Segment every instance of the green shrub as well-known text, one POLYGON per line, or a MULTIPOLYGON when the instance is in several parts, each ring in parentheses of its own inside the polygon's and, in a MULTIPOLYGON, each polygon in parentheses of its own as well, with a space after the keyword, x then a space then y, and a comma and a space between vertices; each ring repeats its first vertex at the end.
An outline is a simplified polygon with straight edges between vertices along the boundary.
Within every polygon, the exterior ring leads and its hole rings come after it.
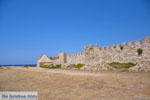
POLYGON ((25 66, 23 67, 28 68, 30 66, 25 66))
POLYGON ((113 70, 113 68, 111 67, 107 67, 108 70, 113 70))
POLYGON ((123 50, 123 46, 120 46, 120 49, 123 50))
POLYGON ((85 64, 78 64, 74 67, 78 69, 82 68, 85 64))
POLYGON ((112 65, 115 64, 121 64, 118 62, 113 62, 108 64, 112 65))
POLYGON ((131 62, 127 63, 131 66, 136 66, 137 64, 138 63, 135 64, 131 62))
POLYGON ((61 65, 56 65, 56 68, 61 68, 61 65))
POLYGON ((50 66, 50 68, 61 68, 61 65, 57 65, 55 66, 50 66))
POLYGON ((137 64, 135 64, 131 62, 127 63, 122 63, 121 66, 123 68, 130 68, 136 65, 137 64))
POLYGON ((43 65, 39 67, 43 68, 50 68, 50 66, 46 65, 43 65))
POLYGON ((39 67, 44 68, 51 68, 49 69, 54 68, 61 68, 61 65, 55 65, 57 66, 49 65, 44 65, 39 67))
POLYGON ((121 70, 121 72, 128 72, 129 71, 128 68, 124 68, 126 69, 121 70))
POLYGON ((24 66, 26 68, 33 67, 35 66, 24 66))
POLYGON ((117 62, 116 62, 109 63, 110 66, 117 69, 120 68, 121 64, 122 63, 117 62))
POLYGON ((137 65, 131 62, 127 63, 125 63, 113 62, 111 63, 107 63, 114 68, 118 68, 116 69, 123 68, 130 68, 134 66, 135 66, 137 65))
POLYGON ((133 67, 129 64, 125 64, 121 67, 124 68, 130 68, 133 67))
POLYGON ((138 55, 142 55, 143 51, 143 49, 142 48, 138 48, 137 51, 138 55))

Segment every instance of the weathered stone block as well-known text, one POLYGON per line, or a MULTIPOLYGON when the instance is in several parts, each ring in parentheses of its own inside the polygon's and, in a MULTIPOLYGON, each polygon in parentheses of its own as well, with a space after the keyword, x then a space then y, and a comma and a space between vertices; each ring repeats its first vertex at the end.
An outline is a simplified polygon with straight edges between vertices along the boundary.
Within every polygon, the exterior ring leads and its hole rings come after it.
POLYGON ((129 43, 128 41, 128 46, 132 48, 134 47, 134 43, 135 42, 131 41, 129 43))
POLYGON ((116 48, 118 49, 116 50, 121 50, 121 45, 119 43, 116 48))
POLYGON ((111 47, 112 50, 116 49, 116 47, 117 46, 113 45, 111 47))
POLYGON ((84 45, 84 49, 87 49, 89 47, 85 46, 84 45))
POLYGON ((59 58, 60 64, 67 63, 67 53, 63 53, 65 52, 59 54, 59 58))
POLYGON ((101 50, 106 50, 106 47, 102 47, 101 50))
POLYGON ((93 47, 92 43, 91 45, 90 43, 89 48, 92 49, 93 47))
POLYGON ((108 45, 106 48, 106 50, 110 50, 111 49, 108 45))
POLYGON ((95 48, 99 48, 97 43, 96 45, 95 43, 95 48))
POLYGON ((144 46, 150 46, 150 37, 148 37, 144 39, 144 46))
POLYGON ((127 48, 127 43, 125 42, 121 45, 125 48, 127 48))
POLYGON ((142 46, 142 41, 141 40, 137 40, 135 43, 137 44, 135 45, 137 48, 141 48, 142 46))

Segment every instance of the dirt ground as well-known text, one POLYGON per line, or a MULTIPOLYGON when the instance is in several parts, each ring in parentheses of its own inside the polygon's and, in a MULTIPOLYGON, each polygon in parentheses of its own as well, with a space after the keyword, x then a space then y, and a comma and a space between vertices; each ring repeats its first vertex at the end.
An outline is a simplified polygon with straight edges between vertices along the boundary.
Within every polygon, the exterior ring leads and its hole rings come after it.
POLYGON ((98 72, 80 71, 74 70, 52 69, 46 69, 26 68, 0 68, 0 91, 37 91, 38 93, 38 100, 150 100, 150 73, 138 73, 118 72, 98 72))

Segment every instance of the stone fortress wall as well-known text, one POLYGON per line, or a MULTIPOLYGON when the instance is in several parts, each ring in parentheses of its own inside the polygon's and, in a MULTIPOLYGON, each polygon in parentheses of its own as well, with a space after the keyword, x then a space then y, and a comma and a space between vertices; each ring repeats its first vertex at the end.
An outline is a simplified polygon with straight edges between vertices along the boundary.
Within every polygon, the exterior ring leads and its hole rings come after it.
POLYGON ((97 44, 96 44, 94 49, 91 44, 89 48, 85 47, 85 54, 86 58, 85 56, 87 62, 94 63, 107 62, 105 63, 116 62, 136 62, 134 63, 141 61, 150 61, 150 38, 146 38, 145 40, 144 38, 144 42, 143 45, 141 40, 136 41, 134 46, 134 42, 133 41, 129 42, 128 41, 128 46, 127 43, 123 43, 122 45, 123 49, 121 51, 121 45, 119 44, 116 46, 114 45, 110 47, 105 47, 99 48, 97 44), (143 52, 141 56, 138 55, 137 50, 138 48, 142 48, 143 50, 143 52))
POLYGON ((78 63, 83 64, 85 63, 85 54, 83 53, 78 53, 80 54, 68 55, 67 58, 67 63, 74 64, 80 64, 78 63))
MULTIPOLYGON (((58 57, 54 57, 58 59, 52 59, 53 57, 50 58, 52 61, 54 65, 61 64, 81 64, 96 63, 100 64, 103 63, 120 62, 132 62, 136 63, 140 61, 150 61, 150 38, 148 37, 144 39, 144 41, 141 40, 135 41, 135 45, 133 41, 126 43, 126 42, 121 45, 121 44, 116 45, 116 46, 114 45, 110 47, 101 47, 103 48, 98 47, 98 43, 97 45, 96 43, 94 48, 92 44, 89 45, 89 47, 85 46, 84 49, 84 51, 85 52, 72 55, 68 55, 67 53, 60 53, 58 57), (142 55, 139 56, 137 52, 138 47, 143 49, 143 51, 142 55), (123 49, 120 48, 123 47, 123 49)), ((40 63, 39 61, 38 63, 40 63)))

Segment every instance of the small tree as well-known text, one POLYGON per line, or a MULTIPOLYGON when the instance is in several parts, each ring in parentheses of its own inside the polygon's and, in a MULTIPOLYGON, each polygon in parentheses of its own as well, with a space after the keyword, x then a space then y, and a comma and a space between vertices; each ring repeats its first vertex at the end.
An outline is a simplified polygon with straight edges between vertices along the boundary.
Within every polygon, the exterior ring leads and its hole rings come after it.
POLYGON ((142 55, 143 51, 143 49, 142 48, 138 48, 137 51, 138 55, 142 55))
POLYGON ((120 46, 120 49, 123 50, 123 46, 120 46))
POLYGON ((82 68, 85 64, 77 64, 76 67, 78 69, 82 68))

